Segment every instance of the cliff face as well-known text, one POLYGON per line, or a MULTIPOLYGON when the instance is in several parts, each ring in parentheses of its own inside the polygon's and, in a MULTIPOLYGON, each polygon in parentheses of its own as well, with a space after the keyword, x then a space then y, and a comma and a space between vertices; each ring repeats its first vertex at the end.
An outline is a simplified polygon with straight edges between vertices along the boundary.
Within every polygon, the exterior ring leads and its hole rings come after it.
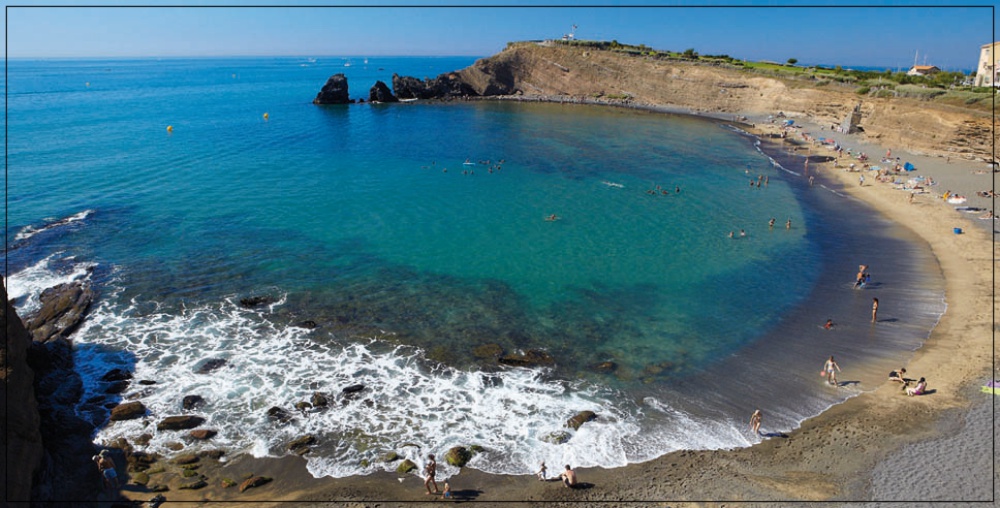
POLYGON ((513 94, 599 98, 627 98, 632 103, 674 107, 707 113, 768 115, 781 111, 792 117, 804 117, 823 125, 840 125, 860 102, 861 125, 868 137, 885 145, 927 154, 959 156, 972 159, 992 159, 992 119, 982 112, 904 98, 872 98, 858 96, 853 89, 834 84, 818 87, 808 82, 784 80, 735 69, 678 61, 629 56, 606 51, 556 45, 547 47, 522 42, 456 73, 480 96, 513 94))
POLYGON ((29 500, 32 487, 32 479, 41 466, 44 451, 40 429, 40 418, 33 386, 35 375, 27 362, 28 350, 33 340, 8 301, 5 287, 0 283, 0 293, 3 303, 0 319, 6 334, 3 349, 0 349, 0 380, 5 385, 0 397, 0 425, 6 458, 3 464, 4 490, 3 499, 10 502, 25 502, 29 500))

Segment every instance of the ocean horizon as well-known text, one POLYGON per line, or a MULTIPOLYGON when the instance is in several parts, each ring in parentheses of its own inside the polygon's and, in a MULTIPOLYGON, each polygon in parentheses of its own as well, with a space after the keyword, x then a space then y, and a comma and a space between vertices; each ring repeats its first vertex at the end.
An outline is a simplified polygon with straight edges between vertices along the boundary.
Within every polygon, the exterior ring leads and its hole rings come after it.
MULTIPOLYGON (((8 217, 5 262, 8 291, 22 317, 38 309, 38 293, 65 280, 86 280, 99 295, 74 339, 76 363, 86 389, 77 413, 98 426, 98 443, 149 432, 141 420, 109 423, 107 405, 126 400, 143 400, 153 421, 182 412, 182 398, 198 394, 206 403, 194 412, 220 433, 209 444, 187 443, 187 451, 210 445, 260 456, 284 455, 288 441, 312 433, 319 441, 306 459, 312 475, 342 477, 395 468, 379 459, 391 451, 422 464, 420 451, 482 446, 468 466, 492 473, 532 474, 540 463, 611 467, 646 461, 675 450, 736 448, 760 441, 746 429, 749 413, 762 406, 772 432, 788 431, 833 405, 876 386, 921 345, 944 310, 941 268, 913 233, 894 226, 820 177, 813 187, 800 158, 716 120, 595 106, 481 101, 317 106, 310 103, 331 73, 346 73, 355 99, 394 74, 424 78, 467 67, 476 57, 318 57, 8 60, 8 217), (111 395, 101 377, 115 367, 153 383, 111 395), (845 387, 830 388, 815 374, 832 353, 845 368, 845 387), (852 286, 858 264, 871 265, 874 283, 860 290, 852 286), (324 408, 294 409, 319 391, 336 403, 324 408), (884 322, 872 327, 867 314, 873 296, 883 301, 884 322), (544 360, 527 367, 499 363, 499 357, 540 356, 544 360), (274 406, 297 414, 291 422, 278 426, 266 414, 274 406), (565 421, 584 410, 597 417, 574 430, 565 421), (247 307, 240 300, 257 297, 265 304, 247 307), (344 394, 344 387, 363 385, 359 394, 344 394)), ((169 456, 177 433, 158 430, 142 448, 169 456)))

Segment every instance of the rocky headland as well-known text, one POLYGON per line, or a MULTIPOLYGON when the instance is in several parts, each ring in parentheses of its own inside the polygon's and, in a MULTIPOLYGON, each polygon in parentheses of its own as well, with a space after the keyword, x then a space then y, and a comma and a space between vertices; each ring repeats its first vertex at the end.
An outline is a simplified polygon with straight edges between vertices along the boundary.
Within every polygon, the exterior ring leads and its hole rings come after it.
POLYGON ((799 118, 819 125, 860 127, 861 135, 868 141, 920 154, 974 160, 993 160, 992 148, 995 138, 994 120, 989 109, 960 106, 907 97, 860 95, 856 86, 804 77, 794 79, 719 63, 659 58, 564 44, 522 42, 511 44, 501 53, 479 60, 467 68, 423 80, 393 75, 391 95, 382 87, 373 87, 369 98, 376 102, 415 99, 455 100, 484 99, 529 100, 606 104, 701 114, 730 119, 745 116, 764 116, 781 112, 789 118, 799 118))

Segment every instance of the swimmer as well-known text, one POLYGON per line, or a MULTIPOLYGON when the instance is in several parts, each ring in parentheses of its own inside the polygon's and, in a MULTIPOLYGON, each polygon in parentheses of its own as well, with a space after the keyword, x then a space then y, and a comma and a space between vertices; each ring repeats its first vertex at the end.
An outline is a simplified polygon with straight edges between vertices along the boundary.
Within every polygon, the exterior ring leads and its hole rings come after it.
POLYGON ((791 227, 791 219, 789 218, 786 222, 786 229, 790 229, 791 227))
POLYGON ((828 319, 824 325, 822 326, 826 329, 828 329, 828 330, 833 328, 834 324, 832 321, 832 319, 828 319))
POLYGON ((544 219, 547 221, 554 221, 559 220, 559 217, 555 214, 551 214, 544 219))
POLYGON ((741 238, 746 237, 746 234, 744 230, 742 229, 741 228, 739 235, 741 238))
POLYGON ((769 221, 768 224, 769 224, 769 228, 773 228, 775 224, 776 220, 776 219, 772 217, 769 221))
POLYGON ((814 176, 810 176, 809 179, 809 186, 813 186, 814 182, 814 176))
POLYGON ((728 237, 731 239, 735 238, 734 237, 734 233, 735 232, 731 231, 728 233, 728 237))

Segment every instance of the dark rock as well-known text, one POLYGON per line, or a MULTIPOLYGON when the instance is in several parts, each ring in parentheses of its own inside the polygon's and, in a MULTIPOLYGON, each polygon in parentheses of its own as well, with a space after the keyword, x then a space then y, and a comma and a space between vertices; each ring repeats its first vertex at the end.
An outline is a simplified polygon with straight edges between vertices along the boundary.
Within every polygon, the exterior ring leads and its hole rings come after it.
POLYGON ((261 486, 271 481, 271 478, 258 476, 255 476, 242 482, 239 487, 239 490, 241 493, 250 488, 253 488, 261 486))
POLYGON ((206 440, 211 438, 217 435, 217 431, 210 429, 196 429, 190 431, 189 434, 191 437, 200 440, 206 440))
POLYGON ((384 453, 381 459, 384 462, 394 462, 399 459, 399 455, 393 451, 384 453))
POLYGON ((182 415, 178 416, 169 416, 160 421, 157 426, 157 430, 181 430, 192 429, 202 424, 206 420, 203 418, 198 416, 188 415, 182 415))
POLYGON ((343 388, 343 394, 351 394, 356 393, 361 391, 366 387, 362 384, 356 384, 343 388))
POLYGON ((194 410, 201 407, 205 404, 203 397, 196 395, 188 395, 183 398, 182 403, 182 408, 185 410, 194 410))
POLYGON ((222 367, 227 363, 227 359, 217 358, 213 358, 215 359, 210 359, 195 369, 195 374, 207 374, 212 372, 222 367))
POLYGON ((369 102, 378 102, 385 103, 398 102, 398 98, 394 96, 388 86, 383 81, 376 81, 376 82, 369 91, 369 102))
POLYGON ((111 410, 110 420, 115 421, 127 420, 139 418, 146 414, 146 407, 139 401, 133 401, 120 404, 111 410))
POLYGON ((467 448, 460 446, 455 446, 448 450, 445 455, 445 459, 448 464, 457 467, 464 467, 472 457, 472 453, 467 448))
POLYGON ((275 302, 275 300, 273 297, 264 295, 265 296, 258 296, 246 297, 239 300, 240 305, 246 308, 251 308, 263 305, 268 305, 275 302))
POLYGON ((417 465, 409 459, 406 459, 398 465, 396 469, 397 473, 404 474, 417 469, 417 465))
POLYGON ((184 449, 184 447, 183 443, 177 442, 169 442, 164 445, 167 449, 174 451, 179 451, 183 449, 184 449))
POLYGON ((140 446, 145 446, 149 443, 153 436, 149 433, 144 433, 134 439, 135 443, 140 446))
POLYGON ((325 395, 319 392, 314 392, 310 400, 313 407, 324 407, 328 406, 328 400, 325 395))
POLYGON ((330 77, 312 102, 315 104, 348 104, 354 102, 349 99, 347 78, 344 74, 339 73, 330 77))
POLYGON ((276 406, 271 408, 267 412, 268 417, 274 421, 281 423, 287 423, 294 418, 292 414, 286 410, 282 408, 276 406))
POLYGON ((301 412, 304 413, 313 406, 309 402, 301 401, 296 403, 294 407, 301 412))
POLYGON ((105 389, 105 393, 110 394, 119 394, 127 390, 131 381, 125 380, 121 380, 109 384, 105 389))
POLYGON ((99 379, 102 381, 108 382, 117 381, 128 380, 133 378, 132 373, 118 368, 116 368, 109 371, 99 379))
POLYGON ((314 435, 309 434, 298 438, 288 443, 286 448, 296 454, 301 455, 309 451, 310 446, 316 443, 316 439, 314 435))
POLYGON ((556 362, 548 353, 540 350, 529 350, 522 354, 509 354, 502 357, 498 360, 500 364, 515 366, 531 367, 547 365, 551 365, 556 362))
POLYGON ((594 420, 597 416, 594 412, 590 411, 582 411, 568 420, 566 426, 574 429, 575 430, 579 429, 580 426, 587 422, 594 420))
POLYGON ((158 383, 154 380, 147 380, 143 379, 145 380, 140 380, 139 379, 138 384, 143 385, 154 385, 158 383))
POLYGON ((44 343, 57 339, 66 339, 76 328, 82 320, 94 297, 94 293, 88 285, 80 281, 74 281, 46 289, 40 296, 41 306, 38 312, 25 322, 25 327, 31 334, 34 341, 44 343))
POLYGON ((149 476, 144 472, 137 472, 131 476, 132 482, 139 485, 146 486, 149 481, 149 476))
POLYGON ((165 492, 169 491, 169 487, 167 485, 159 484, 155 484, 147 486, 150 492, 165 492))
POLYGON ((124 398, 128 400, 133 400, 142 398, 147 396, 155 391, 151 388, 148 388, 141 390, 127 394, 124 398))
POLYGON ((299 327, 309 329, 314 329, 318 326, 316 322, 311 320, 307 320, 298 324, 299 327))
POLYGON ((400 76, 394 73, 392 80, 393 91, 398 99, 437 99, 479 95, 472 86, 464 82, 458 73, 451 72, 439 75, 438 78, 421 80, 417 78, 400 76))

